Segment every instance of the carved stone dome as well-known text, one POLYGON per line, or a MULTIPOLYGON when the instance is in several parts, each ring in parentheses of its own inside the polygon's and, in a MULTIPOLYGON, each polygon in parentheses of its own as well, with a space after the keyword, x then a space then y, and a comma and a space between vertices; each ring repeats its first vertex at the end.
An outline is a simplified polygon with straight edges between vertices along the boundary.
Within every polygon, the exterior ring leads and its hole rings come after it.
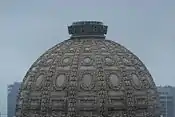
POLYGON ((24 78, 20 91, 16 111, 16 116, 19 117, 88 117, 157 117, 160 115, 159 110, 159 103, 157 90, 153 79, 143 63, 134 54, 124 47, 117 43, 110 40, 105 40, 105 35, 107 32, 107 26, 104 26, 102 22, 89 21, 91 22, 84 21, 86 22, 77 22, 68 27, 69 31, 71 35, 70 39, 64 41, 45 52, 31 67, 24 78))

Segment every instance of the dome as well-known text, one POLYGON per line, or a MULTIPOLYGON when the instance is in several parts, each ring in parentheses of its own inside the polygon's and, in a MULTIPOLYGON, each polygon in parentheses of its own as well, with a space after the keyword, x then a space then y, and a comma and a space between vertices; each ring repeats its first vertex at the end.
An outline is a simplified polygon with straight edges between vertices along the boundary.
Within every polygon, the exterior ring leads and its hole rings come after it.
POLYGON ((17 101, 16 112, 16 117, 89 117, 159 117, 159 101, 156 86, 151 75, 143 63, 130 51, 121 45, 113 41, 106 39, 107 27, 102 22, 92 21, 82 21, 74 23, 68 27, 69 34, 72 36, 68 39, 56 45, 47 51, 35 61, 26 74, 23 81, 17 101))

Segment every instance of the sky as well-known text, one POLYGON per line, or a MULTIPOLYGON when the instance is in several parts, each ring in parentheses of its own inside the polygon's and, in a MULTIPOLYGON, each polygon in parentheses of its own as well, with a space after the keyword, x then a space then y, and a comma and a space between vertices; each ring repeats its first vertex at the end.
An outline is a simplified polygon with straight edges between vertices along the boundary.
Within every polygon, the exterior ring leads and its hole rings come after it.
POLYGON ((175 85, 173 78, 175 78, 174 70, 175 62, 175 23, 175 0, 85 0, 14 0, 0 0, 0 112, 6 113, 7 84, 11 84, 16 81, 21 81, 29 68, 36 59, 49 48, 69 38, 67 27, 69 25, 74 21, 89 20, 95 20, 104 22, 104 24, 108 25, 108 31, 107 38, 123 45, 129 49, 141 59, 149 70, 153 77, 157 85, 175 85))

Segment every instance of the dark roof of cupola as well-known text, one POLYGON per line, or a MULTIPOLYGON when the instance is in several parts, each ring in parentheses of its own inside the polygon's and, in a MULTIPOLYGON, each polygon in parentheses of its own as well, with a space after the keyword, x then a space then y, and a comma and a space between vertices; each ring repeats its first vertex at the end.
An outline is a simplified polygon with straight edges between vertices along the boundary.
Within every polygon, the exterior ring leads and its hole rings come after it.
POLYGON ((71 39, 76 38, 84 38, 82 39, 89 38, 100 38, 104 39, 106 34, 107 34, 107 30, 108 26, 104 25, 102 22, 96 21, 80 21, 76 22, 73 22, 71 26, 68 26, 68 31, 71 36, 71 39))

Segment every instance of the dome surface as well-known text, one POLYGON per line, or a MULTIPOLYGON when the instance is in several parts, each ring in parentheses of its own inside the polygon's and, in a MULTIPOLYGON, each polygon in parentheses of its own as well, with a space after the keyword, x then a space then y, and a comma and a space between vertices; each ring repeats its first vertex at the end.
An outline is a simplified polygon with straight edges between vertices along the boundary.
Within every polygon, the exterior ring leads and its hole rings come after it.
POLYGON ((107 28, 99 22, 78 22, 69 27, 69 32, 73 36, 69 39, 64 41, 45 52, 31 67, 24 78, 20 91, 16 111, 16 117, 159 117, 159 104, 158 95, 154 81, 144 64, 134 54, 124 47, 117 43, 110 40, 106 40, 104 35, 107 28), (73 28, 77 29, 83 26, 85 28, 80 31, 76 31, 72 34, 72 30, 73 28), (94 26, 101 28, 94 33, 94 26), (92 25, 90 29, 90 24, 92 25))

